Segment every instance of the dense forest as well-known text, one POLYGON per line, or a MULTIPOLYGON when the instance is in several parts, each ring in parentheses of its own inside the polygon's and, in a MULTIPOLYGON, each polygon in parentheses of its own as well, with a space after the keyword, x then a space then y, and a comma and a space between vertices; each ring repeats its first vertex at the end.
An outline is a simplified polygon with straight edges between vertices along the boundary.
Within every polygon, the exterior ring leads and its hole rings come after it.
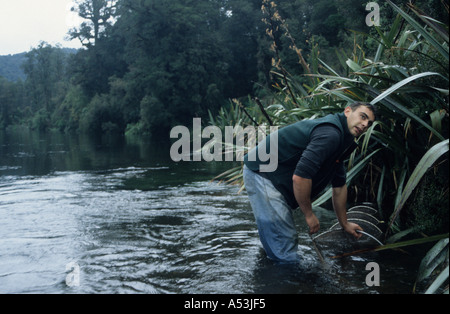
MULTIPOLYGON (((192 117, 208 117, 208 111, 214 113, 229 105, 231 99, 262 97, 271 90, 273 81, 271 75, 273 52, 261 9, 262 0, 223 0, 201 1, 175 0, 76 0, 73 9, 85 20, 78 28, 70 30, 68 37, 82 42, 84 49, 71 53, 43 42, 21 57, 24 76, 15 81, 9 77, 0 77, 0 129, 22 124, 41 131, 56 129, 67 132, 80 131, 98 134, 104 132, 147 134, 168 136, 168 129, 177 124, 191 125, 192 117)), ((279 10, 289 28, 289 37, 278 31, 275 40, 284 68, 294 76, 304 74, 290 45, 294 41, 307 60, 313 46, 319 44, 322 58, 331 65, 337 65, 335 50, 351 50, 356 35, 374 32, 365 22, 367 1, 355 0, 283 0, 278 3, 279 10)), ((389 26, 394 16, 391 7, 381 3, 382 28, 389 26)), ((433 10, 438 19, 445 13, 440 8, 440 0, 416 1, 433 10)), ((376 50, 376 44, 368 39, 361 43, 370 51, 376 50)), ((1 63, 3 70, 9 65, 1 63)))

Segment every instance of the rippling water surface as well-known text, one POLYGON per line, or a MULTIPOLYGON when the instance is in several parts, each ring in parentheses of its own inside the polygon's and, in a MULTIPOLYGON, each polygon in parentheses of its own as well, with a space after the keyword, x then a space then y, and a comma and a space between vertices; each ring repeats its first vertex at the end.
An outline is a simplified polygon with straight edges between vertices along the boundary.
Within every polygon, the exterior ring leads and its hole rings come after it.
MULTIPOLYGON (((332 268, 324 269, 313 248, 302 217, 296 212, 302 260, 298 265, 278 265, 268 260, 261 249, 254 220, 245 192, 239 195, 238 189, 208 181, 222 169, 213 164, 195 163, 182 165, 168 162, 166 156, 155 158, 159 150, 140 144, 121 143, 113 149, 104 143, 87 145, 62 138, 35 138, 23 137, 12 139, 4 135, 0 154, 0 293, 341 293, 410 293, 418 263, 408 263, 409 256, 402 253, 394 253, 358 256, 337 260, 326 259, 332 268), (364 281, 367 275, 366 264, 373 261, 380 263, 381 287, 368 287, 364 281), (76 275, 80 282, 71 281, 76 275)), ((323 228, 330 226, 335 217, 331 211, 316 209, 323 228)))

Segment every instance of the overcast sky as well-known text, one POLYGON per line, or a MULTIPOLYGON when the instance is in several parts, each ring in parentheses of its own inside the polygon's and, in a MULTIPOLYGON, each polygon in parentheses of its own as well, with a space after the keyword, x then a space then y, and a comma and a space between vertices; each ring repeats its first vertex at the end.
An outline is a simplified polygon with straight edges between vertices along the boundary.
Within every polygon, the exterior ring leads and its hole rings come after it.
POLYGON ((78 48, 81 46, 78 40, 66 41, 64 39, 69 29, 76 24, 80 22, 76 20, 76 14, 70 12, 70 7, 73 0, 0 0, 0 55, 14 54, 28 51, 32 48, 37 47, 41 40, 53 45, 58 43, 65 47, 78 48))

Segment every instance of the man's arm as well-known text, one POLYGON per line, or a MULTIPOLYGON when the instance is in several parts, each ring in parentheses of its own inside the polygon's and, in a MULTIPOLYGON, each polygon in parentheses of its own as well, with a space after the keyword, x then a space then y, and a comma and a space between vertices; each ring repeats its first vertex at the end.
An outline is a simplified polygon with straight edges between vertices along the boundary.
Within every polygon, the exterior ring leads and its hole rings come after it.
POLYGON ((296 175, 293 175, 293 186, 294 194, 298 204, 305 217, 305 219, 310 229, 310 234, 318 233, 320 226, 319 221, 315 215, 312 210, 311 199, 312 179, 306 179, 296 175))
POLYGON ((318 233, 320 225, 319 221, 313 212, 311 202, 312 179, 320 169, 325 161, 335 152, 339 145, 340 139, 340 131, 334 126, 328 124, 318 126, 312 131, 309 144, 303 152, 294 172, 293 179, 293 188, 295 197, 300 208, 310 229, 310 234, 318 233))
POLYGON ((347 213, 346 209, 347 197, 347 186, 345 185, 341 187, 333 188, 333 192, 332 197, 333 207, 335 211, 338 221, 345 231, 351 234, 358 239, 363 235, 355 231, 358 230, 364 231, 359 225, 347 221, 347 213))

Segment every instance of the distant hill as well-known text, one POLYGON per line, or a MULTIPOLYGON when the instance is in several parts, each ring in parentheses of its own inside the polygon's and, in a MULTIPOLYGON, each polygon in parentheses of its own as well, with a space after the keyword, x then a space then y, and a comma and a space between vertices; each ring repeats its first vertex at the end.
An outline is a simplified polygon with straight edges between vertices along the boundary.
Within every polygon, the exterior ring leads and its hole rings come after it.
POLYGON ((26 52, 18 54, 1 56, 0 57, 0 76, 2 76, 8 80, 11 81, 25 80, 26 77, 21 67, 21 66, 26 59, 26 52))
MULTIPOLYGON (((11 55, 6 55, 0 56, 0 75, 10 81, 16 82, 17 81, 26 79, 26 76, 21 66, 26 59, 27 52, 11 55)), ((77 52, 77 49, 67 48, 61 48, 65 53, 69 54, 73 54, 77 52)))

